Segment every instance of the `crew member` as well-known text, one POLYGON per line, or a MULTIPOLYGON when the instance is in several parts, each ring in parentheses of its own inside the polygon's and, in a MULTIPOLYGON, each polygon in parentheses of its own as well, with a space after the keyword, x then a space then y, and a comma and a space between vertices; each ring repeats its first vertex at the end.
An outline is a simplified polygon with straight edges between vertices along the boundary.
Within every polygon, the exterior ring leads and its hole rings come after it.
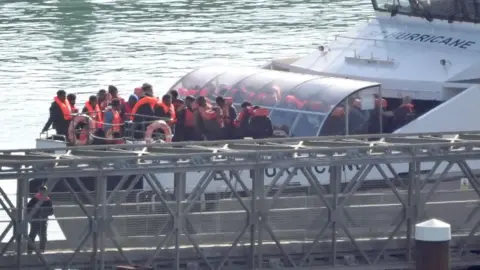
POLYGON ((165 118, 166 122, 171 126, 174 126, 177 120, 176 117, 175 108, 173 104, 172 103, 172 96, 169 94, 167 94, 162 97, 162 101, 157 102, 157 103, 154 110, 154 115, 158 117, 165 118))
POLYGON ((402 101, 402 105, 393 111, 393 124, 394 130, 395 130, 409 123, 413 117, 414 110, 414 105, 412 104, 412 100, 410 96, 405 96, 402 101))
POLYGON ((120 115, 121 109, 121 102, 118 98, 114 98, 111 103, 111 107, 107 109, 104 115, 105 116, 104 123, 104 130, 107 139, 118 139, 122 137, 122 133, 121 135, 122 130, 123 120, 120 115))
POLYGON ((248 132, 249 132, 248 126, 249 122, 252 112, 252 105, 249 101, 244 101, 241 105, 241 110, 234 122, 234 125, 236 129, 236 138, 242 138, 247 137, 249 136, 248 132))
POLYGON ((270 118, 269 117, 269 113, 268 109, 264 108, 260 108, 259 106, 254 106, 250 119, 248 127, 249 132, 249 136, 253 137, 255 139, 261 139, 271 137, 273 136, 273 126, 270 118))
POLYGON ((221 108, 224 126, 224 135, 226 139, 234 139, 234 122, 237 117, 236 109, 235 108, 232 103, 232 99, 228 98, 226 99, 220 96, 219 95, 216 99, 216 104, 221 108))
POLYGON ((76 103, 76 95, 72 93, 67 95, 67 99, 69 102, 71 107, 72 113, 77 113, 79 112, 75 105, 76 103))
POLYGON ((97 129, 101 129, 103 126, 103 115, 101 112, 100 106, 99 105, 97 96, 91 95, 93 96, 90 96, 88 101, 86 102, 84 107, 82 111, 83 113, 87 113, 94 122, 97 129))
POLYGON ((179 92, 177 90, 173 89, 174 90, 170 90, 169 94, 171 95, 172 100, 171 102, 175 108, 176 113, 182 106, 183 106, 185 102, 181 99, 178 98, 179 94, 179 92))
MULTIPOLYGON (((33 211, 32 219, 30 222, 30 228, 29 237, 33 245, 35 243, 35 239, 38 234, 40 241, 40 252, 44 252, 45 250, 47 239, 48 217, 54 215, 53 207, 51 199, 47 195, 47 186, 43 186, 39 188, 38 193, 27 203, 26 210, 29 215, 33 211), (34 209, 39 201, 41 201, 39 209, 34 209)), ((31 245, 28 245, 28 254, 32 253, 34 249, 31 245)))
POLYGON ((175 136, 173 137, 174 141, 195 141, 200 139, 195 128, 195 109, 193 106, 196 99, 192 96, 187 96, 185 99, 185 104, 177 112, 177 123, 175 127, 175 136))
POLYGON ((223 125, 222 112, 220 108, 216 106, 214 107, 208 104, 206 98, 203 96, 199 96, 196 101, 197 105, 196 115, 195 119, 196 127, 204 139, 211 140, 215 140, 219 139, 223 137, 222 131, 223 125))
POLYGON ((118 95, 118 90, 116 86, 110 85, 108 87, 108 92, 112 101, 114 100, 112 99, 118 99, 120 103, 120 114, 123 119, 125 115, 125 114, 129 114, 131 111, 131 109, 128 103, 122 98, 118 95))
POLYGON ((143 91, 142 87, 136 87, 134 90, 134 91, 130 96, 128 100, 128 104, 131 109, 133 110, 133 108, 138 100, 143 96, 143 91))
POLYGON ((149 124, 155 119, 154 114, 154 109, 157 103, 157 99, 153 97, 153 91, 151 91, 151 86, 144 84, 144 87, 142 87, 143 95, 135 104, 132 110, 130 119, 135 123, 133 129, 135 130, 134 134, 134 138, 139 139, 144 138, 144 133, 149 124))
POLYGON ((55 129, 57 134, 65 136, 65 138, 68 138, 68 130, 70 122, 72 118, 72 110, 70 105, 66 97, 66 92, 63 90, 59 90, 50 107, 50 114, 49 118, 47 122, 42 130, 42 133, 46 132, 52 124, 55 129))

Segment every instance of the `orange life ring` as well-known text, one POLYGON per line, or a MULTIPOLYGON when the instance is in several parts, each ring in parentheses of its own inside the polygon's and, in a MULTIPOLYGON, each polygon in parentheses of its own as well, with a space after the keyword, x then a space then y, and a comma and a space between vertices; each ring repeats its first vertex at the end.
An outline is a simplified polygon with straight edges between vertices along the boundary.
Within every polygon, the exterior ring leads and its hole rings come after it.
POLYGON ((88 116, 84 115, 77 115, 75 116, 74 116, 69 126, 68 133, 68 138, 70 142, 74 145, 85 145, 89 144, 90 140, 90 134, 95 132, 96 129, 94 121, 91 120, 88 116), (88 129, 84 128, 83 128, 81 133, 80 133, 78 138, 77 139, 76 132, 76 127, 82 123, 83 123, 88 126, 88 129))
POLYGON ((152 136, 154 131, 158 129, 164 130, 163 131, 165 135, 165 142, 172 142, 172 137, 173 137, 171 129, 169 125, 163 120, 157 120, 148 126, 145 133, 145 139, 146 143, 150 143, 149 144, 153 142, 152 136))

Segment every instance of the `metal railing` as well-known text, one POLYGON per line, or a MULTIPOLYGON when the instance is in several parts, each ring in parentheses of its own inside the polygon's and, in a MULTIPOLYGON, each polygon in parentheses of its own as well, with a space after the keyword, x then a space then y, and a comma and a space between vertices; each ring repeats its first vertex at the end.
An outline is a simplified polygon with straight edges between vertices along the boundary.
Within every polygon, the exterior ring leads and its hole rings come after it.
MULTIPOLYGON (((436 135, 423 138, 387 134, 380 142, 367 142, 365 136, 273 140, 265 144, 265 140, 185 143, 149 147, 141 153, 133 151, 127 156, 129 145, 121 153, 113 153, 116 146, 110 146, 101 158, 95 158, 76 148, 68 148, 70 154, 53 159, 47 154, 35 160, 27 149, 25 160, 12 155, 16 150, 0 150, 0 179, 19 178, 0 181, 3 218, 9 225, 0 236, 0 269, 39 269, 72 268, 105 269, 121 264, 152 266, 156 269, 185 269, 191 267, 202 269, 260 269, 280 267, 289 268, 336 269, 354 265, 384 269, 407 269, 412 263, 414 224, 434 217, 451 224, 453 237, 451 249, 453 266, 479 263, 480 240, 477 232, 480 186, 477 176, 480 172, 480 136, 465 134, 440 137, 436 135), (37 249, 36 255, 27 255, 28 225, 32 220, 32 212, 26 214, 25 205, 28 198, 28 179, 47 176, 46 184, 52 191, 57 184, 65 184, 70 191, 68 195, 51 193, 55 212, 49 223, 47 250, 43 254, 37 249), (116 188, 111 192, 106 191, 105 175, 126 175, 118 182, 120 187, 132 173, 140 175, 150 191, 126 191, 116 188), (69 179, 81 176, 97 177, 95 192, 73 192, 72 184, 83 184, 69 179), (290 183, 299 181, 306 192, 289 192, 290 183), (2 191, 16 184, 17 195, 9 196, 2 191), (31 170, 32 164, 53 164, 42 169, 31 170), (121 162, 128 163, 127 168, 115 169, 112 165, 121 162), (146 202, 139 202, 142 193, 151 196, 146 202), (182 153, 172 153, 173 145, 182 153), (208 199, 202 202, 201 197, 207 195, 208 199), (156 163, 144 161, 160 159, 156 163)), ((87 146, 88 150, 100 146, 87 146)))

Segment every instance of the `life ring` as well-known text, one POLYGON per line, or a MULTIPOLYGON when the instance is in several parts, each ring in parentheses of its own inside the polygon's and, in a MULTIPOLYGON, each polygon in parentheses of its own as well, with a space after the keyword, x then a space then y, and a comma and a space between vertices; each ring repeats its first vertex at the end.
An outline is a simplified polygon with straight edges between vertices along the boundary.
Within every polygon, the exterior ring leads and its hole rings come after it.
POLYGON ((85 145, 89 144, 90 140, 90 133, 94 133, 96 128, 95 129, 95 124, 88 116, 82 115, 76 115, 78 116, 74 116, 69 126, 68 133, 68 138, 70 142, 74 145, 85 145), (82 123, 87 126, 89 127, 87 128, 83 128, 81 133, 80 133, 78 138, 77 139, 76 133, 76 129, 78 125, 82 123))
POLYGON ((170 126, 163 120, 157 120, 148 126, 145 133, 145 142, 149 144, 153 142, 152 135, 153 137, 153 132, 158 129, 161 129, 165 135, 165 142, 172 142, 172 132, 170 126))

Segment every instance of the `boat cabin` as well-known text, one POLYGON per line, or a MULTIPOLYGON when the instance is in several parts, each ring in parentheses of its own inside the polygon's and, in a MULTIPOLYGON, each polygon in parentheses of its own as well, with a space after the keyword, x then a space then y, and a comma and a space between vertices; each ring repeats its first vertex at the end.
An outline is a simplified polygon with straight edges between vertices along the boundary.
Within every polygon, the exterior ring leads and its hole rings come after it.
POLYGON ((302 136, 344 135, 374 133, 379 133, 382 122, 381 111, 383 106, 377 106, 382 97, 380 84, 372 82, 330 77, 309 75, 254 68, 205 67, 190 72, 178 81, 170 90, 176 89, 183 98, 188 95, 196 97, 202 95, 214 101, 217 96, 230 97, 237 108, 245 101, 269 109, 269 115, 274 126, 274 134, 283 134, 289 136, 302 136))

